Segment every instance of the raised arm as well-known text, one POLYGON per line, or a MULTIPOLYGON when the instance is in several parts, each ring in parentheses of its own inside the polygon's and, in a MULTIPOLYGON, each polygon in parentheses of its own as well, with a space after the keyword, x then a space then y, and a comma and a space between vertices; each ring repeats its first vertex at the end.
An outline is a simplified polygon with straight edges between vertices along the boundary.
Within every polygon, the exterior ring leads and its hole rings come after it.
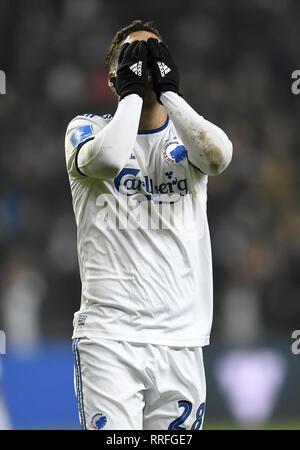
POLYGON ((127 43, 122 46, 118 60, 117 73, 115 81, 115 87, 120 99, 115 115, 109 124, 99 131, 93 136, 79 143, 76 150, 75 161, 76 170, 81 174, 97 178, 114 178, 123 167, 130 156, 135 143, 139 124, 142 106, 148 79, 147 68, 147 47, 145 41, 135 41, 131 44, 127 43))
POLYGON ((189 161, 207 175, 216 175, 220 173, 227 167, 231 160, 232 156, 232 144, 226 135, 220 128, 206 120, 195 111, 179 94, 179 73, 168 48, 163 42, 160 42, 156 39, 151 38, 146 42, 152 59, 152 76, 154 89, 156 93, 158 101, 163 105, 175 126, 182 141, 187 151, 189 161))
POLYGON ((134 146, 137 134, 140 117, 143 101, 141 97, 136 94, 131 94, 120 101, 114 117, 108 125, 96 134, 95 138, 87 142, 78 150, 77 167, 82 174, 92 177, 99 178, 114 178, 124 166, 130 155, 134 146))
POLYGON ((184 99, 174 92, 163 92, 160 99, 177 130, 180 138, 187 150, 188 158, 191 163, 207 175, 217 175, 224 171, 231 161, 232 155, 232 144, 225 133, 219 127, 208 121, 198 114, 184 99))

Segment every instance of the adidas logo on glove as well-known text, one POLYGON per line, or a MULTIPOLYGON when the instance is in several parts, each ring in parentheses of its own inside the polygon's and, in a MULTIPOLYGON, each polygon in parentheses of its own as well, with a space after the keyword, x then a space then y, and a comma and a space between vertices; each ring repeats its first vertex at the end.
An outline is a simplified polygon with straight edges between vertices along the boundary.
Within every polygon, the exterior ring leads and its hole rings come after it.
MULTIPOLYGON (((141 76, 142 76, 142 61, 140 61, 130 66, 130 70, 134 72, 136 75, 141 76)), ((172 70, 164 63, 162 62, 157 62, 160 72, 161 76, 164 77, 166 77, 164 76, 172 70)))
POLYGON ((164 76, 172 70, 167 66, 167 65, 162 62, 157 62, 158 66, 160 71, 161 77, 166 77, 164 76))
POLYGON ((141 76, 142 76, 142 61, 138 61, 140 62, 134 63, 134 64, 130 66, 130 70, 132 70, 136 75, 141 76))

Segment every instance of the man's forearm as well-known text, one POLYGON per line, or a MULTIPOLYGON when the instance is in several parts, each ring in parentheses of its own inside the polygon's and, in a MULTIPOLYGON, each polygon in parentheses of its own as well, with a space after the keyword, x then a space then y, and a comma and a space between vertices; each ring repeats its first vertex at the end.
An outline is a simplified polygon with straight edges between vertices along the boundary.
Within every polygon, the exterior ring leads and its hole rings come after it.
POLYGON ((124 166, 129 158, 135 143, 138 129, 143 101, 141 97, 135 94, 131 94, 120 101, 114 117, 107 126, 97 133, 96 138, 83 145, 79 152, 78 159, 78 167, 83 174, 97 178, 114 178, 124 166))
POLYGON ((165 92, 161 95, 160 99, 177 130, 180 138, 187 150, 188 154, 188 158, 191 163, 205 173, 209 175, 216 175, 222 172, 230 163, 232 156, 232 144, 224 132, 218 127, 205 119, 201 116, 181 97, 173 92, 165 92))

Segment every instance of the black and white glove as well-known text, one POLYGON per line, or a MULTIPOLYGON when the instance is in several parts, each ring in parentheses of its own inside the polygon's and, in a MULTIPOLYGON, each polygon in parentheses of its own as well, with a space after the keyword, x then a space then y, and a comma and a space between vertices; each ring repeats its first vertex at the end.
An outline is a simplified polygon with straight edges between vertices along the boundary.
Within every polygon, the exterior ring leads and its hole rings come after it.
POLYGON ((131 94, 137 94, 141 97, 144 98, 145 91, 148 84, 147 59, 148 50, 145 41, 134 41, 132 44, 126 43, 122 46, 118 60, 116 78, 113 82, 116 90, 121 99, 131 94))
POLYGON ((152 81, 154 90, 160 103, 160 95, 164 92, 168 91, 172 91, 180 95, 179 90, 179 72, 177 67, 173 60, 173 59, 168 48, 164 43, 160 42, 157 39, 151 38, 147 40, 147 46, 149 51, 149 55, 151 63, 152 73, 152 81))

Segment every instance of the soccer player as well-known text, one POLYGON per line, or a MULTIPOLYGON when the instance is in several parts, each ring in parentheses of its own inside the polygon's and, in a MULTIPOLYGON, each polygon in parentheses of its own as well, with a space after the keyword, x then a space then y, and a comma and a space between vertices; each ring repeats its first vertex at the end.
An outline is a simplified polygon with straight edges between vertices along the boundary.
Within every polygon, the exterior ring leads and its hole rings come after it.
POLYGON ((178 69, 169 50, 152 24, 135 21, 115 35, 106 58, 109 85, 118 97, 118 104, 114 115, 80 114, 69 123, 65 140, 67 165, 78 232, 78 251, 82 289, 81 308, 74 316, 73 350, 75 363, 74 379, 81 425, 85 429, 142 429, 163 430, 202 429, 205 406, 206 389, 202 347, 209 344, 213 307, 212 262, 209 232, 206 214, 206 193, 208 176, 220 174, 228 165, 232 156, 232 144, 222 130, 199 115, 181 96, 178 69))

